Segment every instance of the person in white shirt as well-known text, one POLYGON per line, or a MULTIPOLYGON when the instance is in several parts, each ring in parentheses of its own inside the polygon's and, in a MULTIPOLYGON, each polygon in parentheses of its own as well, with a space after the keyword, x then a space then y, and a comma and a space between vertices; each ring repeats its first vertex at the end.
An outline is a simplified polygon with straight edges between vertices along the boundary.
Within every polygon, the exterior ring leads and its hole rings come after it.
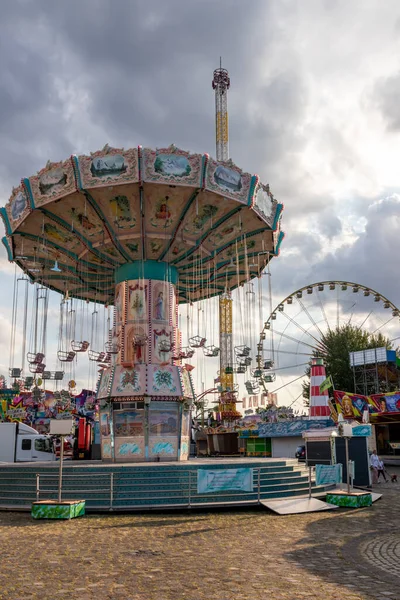
POLYGON ((387 481, 384 469, 384 465, 383 461, 381 461, 375 450, 374 450, 370 458, 370 463, 373 473, 372 472, 373 478, 373 483, 379 483, 380 474, 381 476, 382 474, 385 481, 386 482, 387 481))

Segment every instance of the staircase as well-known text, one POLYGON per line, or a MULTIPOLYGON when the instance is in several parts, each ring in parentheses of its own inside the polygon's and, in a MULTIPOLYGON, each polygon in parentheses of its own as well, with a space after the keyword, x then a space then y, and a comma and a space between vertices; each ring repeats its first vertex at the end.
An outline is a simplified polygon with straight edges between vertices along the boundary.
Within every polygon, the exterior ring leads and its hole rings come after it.
MULTIPOLYGON (((63 479, 63 499, 85 499, 87 510, 92 511, 142 510, 160 508, 191 508, 213 506, 257 505, 260 500, 264 500, 307 495, 309 489, 308 470, 293 460, 278 459, 220 460, 206 459, 208 460, 195 460, 185 463, 161 464, 157 463, 121 464, 65 463, 63 479), (225 491, 202 494, 197 493, 197 469, 212 469, 253 468, 253 492, 225 491)), ((0 509, 17 510, 28 510, 37 497, 37 485, 40 489, 39 499, 57 499, 58 464, 21 464, 10 465, 0 464, 0 509)), ((323 494, 325 489, 317 486, 312 482, 312 494, 323 494)))

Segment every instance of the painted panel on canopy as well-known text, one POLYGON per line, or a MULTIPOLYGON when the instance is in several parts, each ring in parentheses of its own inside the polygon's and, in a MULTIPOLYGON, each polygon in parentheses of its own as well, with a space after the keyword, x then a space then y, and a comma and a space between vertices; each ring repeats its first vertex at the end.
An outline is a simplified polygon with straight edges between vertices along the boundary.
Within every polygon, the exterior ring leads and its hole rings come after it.
POLYGON ((69 158, 62 162, 54 163, 48 162, 46 166, 35 175, 29 178, 29 181, 34 201, 35 207, 39 207, 56 200, 68 194, 73 193, 76 189, 76 185, 72 160, 69 158))
POLYGON ((243 204, 247 204, 251 183, 252 175, 248 173, 244 172, 231 161, 223 162, 218 162, 210 158, 207 164, 206 170, 205 185, 206 189, 217 193, 223 195, 227 198, 233 199, 243 204))
POLYGON ((211 227, 219 220, 237 207, 237 203, 216 194, 202 190, 197 197, 186 214, 181 229, 185 238, 193 240, 197 240, 210 230, 211 227))
POLYGON ((278 204, 271 192, 268 184, 266 185, 259 182, 256 187, 254 196, 254 200, 253 209, 260 218, 272 228, 274 221, 277 205, 278 204))
POLYGON ((12 232, 14 232, 21 223, 30 213, 30 205, 28 196, 22 184, 21 185, 13 189, 11 196, 5 207, 12 232))
MULTIPOLYGON (((170 234, 165 234, 164 238, 160 237, 159 234, 149 233, 146 236, 146 255, 147 259, 157 260, 166 248, 171 238, 170 234)), ((164 258, 165 262, 170 262, 171 258, 171 253, 169 252, 164 258)))
POLYGON ((112 148, 106 145, 103 149, 93 153, 89 156, 82 155, 78 157, 79 171, 82 186, 87 189, 121 184, 129 182, 136 183, 139 179, 138 154, 137 148, 133 148, 128 150, 112 148))
POLYGON ((193 154, 179 149, 172 145, 168 148, 154 150, 147 148, 142 151, 143 169, 143 182, 158 182, 172 185, 201 187, 202 174, 202 163, 203 157, 199 154, 193 154))
POLYGON ((129 234, 135 234, 140 233, 140 205, 139 186, 135 183, 117 186, 108 186, 104 188, 95 189, 90 191, 90 196, 100 209, 113 233, 116 238, 123 237, 129 234))
POLYGON ((146 232, 159 232, 171 235, 177 226, 183 210, 194 192, 194 188, 185 187, 173 188, 168 186, 155 184, 144 184, 144 191, 145 221, 145 228, 146 232))
POLYGON ((104 231, 103 224, 90 204, 82 193, 75 192, 62 199, 60 202, 54 202, 46 206, 46 210, 65 222, 71 230, 71 232, 76 231, 92 244, 96 242, 104 239, 104 235, 108 235, 104 231))
POLYGON ((141 237, 139 233, 134 235, 124 234, 119 237, 118 240, 120 244, 123 248, 126 253, 131 257, 132 261, 139 260, 142 258, 142 246, 141 237))
POLYGON ((242 211, 233 215, 225 221, 207 237, 203 245, 212 253, 222 246, 240 237, 243 232, 242 221, 244 212, 242 211))
POLYGON ((68 227, 64 227, 55 222, 50 218, 37 211, 33 211, 25 221, 23 230, 24 232, 38 237, 38 244, 46 244, 46 242, 51 242, 74 253, 79 254, 84 250, 85 246, 75 234, 68 227))
MULTIPOLYGON (((269 252, 273 252, 273 239, 272 231, 267 230, 251 236, 251 229, 245 239, 246 240, 240 240, 236 243, 232 242, 225 248, 223 243, 216 253, 216 259, 217 263, 223 260, 229 260, 232 258, 236 261, 236 257, 238 256, 240 263, 244 265, 245 263, 245 256, 246 250, 250 262, 251 262, 250 258, 256 253, 269 252)), ((267 258, 262 255, 260 257, 260 263, 267 258)), ((258 225, 262 225, 259 221, 258 225)))

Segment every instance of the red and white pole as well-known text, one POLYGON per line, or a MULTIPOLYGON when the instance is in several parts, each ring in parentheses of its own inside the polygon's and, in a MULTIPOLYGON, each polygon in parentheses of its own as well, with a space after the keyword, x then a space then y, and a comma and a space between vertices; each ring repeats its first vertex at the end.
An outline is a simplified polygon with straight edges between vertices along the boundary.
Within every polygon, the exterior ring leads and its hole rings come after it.
POLYGON ((313 358, 311 362, 310 385, 310 393, 309 416, 312 419, 326 419, 330 417, 330 408, 328 403, 329 397, 327 389, 321 394, 319 389, 321 384, 326 378, 326 372, 323 360, 322 358, 313 358))

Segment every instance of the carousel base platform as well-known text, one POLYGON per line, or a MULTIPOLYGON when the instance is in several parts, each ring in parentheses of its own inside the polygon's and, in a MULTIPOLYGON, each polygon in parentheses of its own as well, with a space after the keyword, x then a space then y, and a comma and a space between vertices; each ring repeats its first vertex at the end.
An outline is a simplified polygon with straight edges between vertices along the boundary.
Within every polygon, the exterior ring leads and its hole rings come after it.
MULTIPOLYGON (((196 509, 204 507, 247 506, 259 505, 263 501, 274 499, 309 496, 308 470, 294 459, 210 458, 190 460, 186 462, 120 464, 104 464, 100 462, 65 462, 63 480, 63 500, 85 499, 86 512, 124 511, 168 509, 196 509)), ((0 510, 30 510, 33 502, 57 499, 58 466, 53 463, 30 463, 4 464, 0 464, 0 510)), ((326 495, 326 489, 312 484, 312 495, 326 495)))

